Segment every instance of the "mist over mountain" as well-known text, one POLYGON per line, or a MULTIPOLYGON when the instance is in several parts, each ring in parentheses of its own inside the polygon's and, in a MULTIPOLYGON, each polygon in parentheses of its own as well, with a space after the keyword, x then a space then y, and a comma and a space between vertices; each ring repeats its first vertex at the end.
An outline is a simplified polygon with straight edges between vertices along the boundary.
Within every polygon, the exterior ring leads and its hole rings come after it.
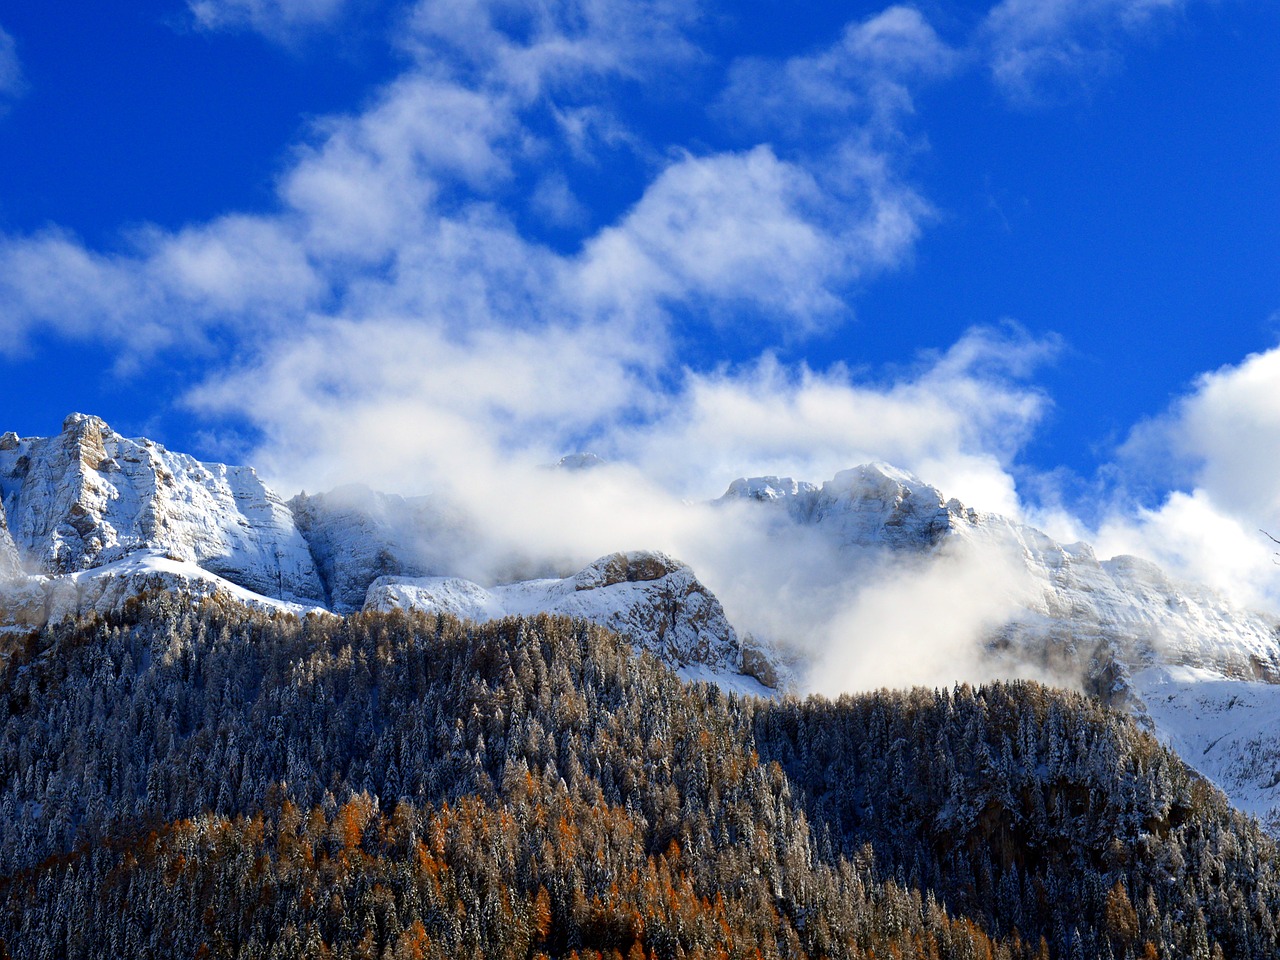
MULTIPOLYGON (((1279 622, 1131 556, 1099 560, 1087 543, 1062 544, 1023 523, 968 507, 911 474, 880 462, 853 467, 820 484, 776 476, 733 479, 721 497, 655 516, 652 543, 621 543, 598 557, 575 555, 575 536, 552 537, 542 552, 525 530, 502 539, 494 522, 439 492, 404 498, 357 486, 284 499, 248 468, 200 462, 144 439, 125 439, 98 418, 73 414, 54 438, 0 437, 0 649, 8 703, 5 883, 41 876, 73 898, 99 883, 58 872, 100 841, 117 857, 151 824, 165 837, 188 836, 187 817, 251 850, 238 817, 263 817, 299 837, 279 803, 314 808, 324 835, 341 829, 334 804, 360 803, 364 855, 392 870, 402 846, 370 847, 368 828, 399 803, 428 830, 439 801, 478 796, 480 821, 514 802, 510 746, 524 736, 550 737, 555 765, 528 756, 523 766, 554 792, 558 768, 573 793, 597 782, 607 804, 664 803, 599 774, 599 746, 563 747, 579 723, 602 724, 588 664, 604 653, 594 638, 552 696, 588 699, 532 734, 504 725, 453 745, 435 681, 392 711, 409 724, 363 769, 352 755, 328 773, 322 761, 390 734, 379 712, 401 694, 386 686, 402 643, 419 650, 433 630, 484 644, 500 662, 522 657, 528 629, 556 644, 564 623, 614 631, 674 684, 713 684, 763 744, 794 788, 794 814, 824 826, 801 845, 838 874, 870 844, 879 865, 864 880, 934 897, 1009 956, 1032 956, 1040 936, 1055 957, 1079 949, 1135 952, 1140 945, 1237 944, 1251 957, 1274 928, 1215 918, 1209 902, 1227 892, 1220 879, 1174 896, 1135 865, 1133 844, 1177 843, 1181 859, 1204 857, 1203 816, 1228 816, 1210 781, 1240 810, 1280 829, 1280 755, 1272 732, 1280 718, 1279 622), (786 694, 930 687, 945 744, 914 731, 895 768, 864 774, 878 750, 903 750, 870 719, 828 714, 821 698, 798 710, 786 694), (1083 929, 1033 902, 1031 874, 1096 904, 1083 929), (302 677, 343 671, 362 644, 372 673, 301 709, 302 677), (1059 742, 1064 723, 1101 724, 1143 760, 1099 759, 1089 738, 1059 742), (1115 764, 1137 764, 1102 807, 1080 806, 1081 786, 1115 764), (56 688, 73 697, 53 739, 29 726, 56 688), (432 742, 454 760, 410 778, 415 749, 432 742), (977 859, 938 858, 952 824, 965 831, 977 859), (1151 733, 1199 771, 1173 776, 1156 756, 1151 733), (888 784, 919 775, 905 794, 871 798, 862 777, 888 784), (976 708, 955 683, 1015 680, 1024 686, 985 689, 976 708), (332 666, 304 665, 314 642, 339 657, 332 666), (200 743, 214 766, 183 783, 200 743), (1050 868, 1043 846, 1077 852, 1050 868), (277 643, 284 662, 254 666, 277 643), (1150 796, 1158 807, 1140 813, 1135 796, 1150 796), (971 723, 993 723, 1001 735, 979 734, 971 723), (997 795, 972 791, 993 775, 997 795), (1107 835, 1129 852, 1103 853, 1107 835), (1068 830, 1054 817, 1085 817, 1068 830), (665 553, 675 541, 692 560, 665 553), (1076 691, 1048 695, 1038 683, 1076 691)), ((617 497, 611 465, 578 455, 540 473, 551 514, 565 524, 582 521, 573 498, 617 497)), ((704 801, 671 801, 683 812, 643 843, 657 853, 671 840, 732 851, 744 827, 711 827, 710 842, 687 833, 704 801)), ((587 922, 569 892, 548 887, 566 951, 587 922)), ((1251 834, 1240 884, 1267 883, 1263 834, 1251 834)), ((914 723, 924 691, 891 702, 892 723, 914 723)), ((645 748, 650 762, 685 763, 690 758, 664 739, 645 748)), ((923 901, 909 908, 936 940, 944 927, 923 901)), ((499 711, 515 725, 534 690, 527 687, 499 711)), ((12 933, 45 922, 22 910, 7 915, 12 933)), ((645 939, 634 929, 604 937, 621 948, 645 939)), ((220 937, 227 956, 263 941, 220 937)), ((438 941, 477 944, 502 926, 438 941)), ((321 922, 312 933, 330 945, 343 936, 321 922)), ((77 877, 118 869, 99 857, 77 877)), ((337 880, 332 896, 365 896, 337 880)), ((411 899, 396 907, 402 919, 418 915, 411 899)), ((621 529, 643 530, 644 515, 629 517, 621 529)), ((172 858, 164 839, 147 857, 172 858)), ((160 883, 144 864, 136 883, 160 883)), ((643 833, 666 821, 650 810, 643 833)), ((276 864, 283 847, 259 852, 276 864)))

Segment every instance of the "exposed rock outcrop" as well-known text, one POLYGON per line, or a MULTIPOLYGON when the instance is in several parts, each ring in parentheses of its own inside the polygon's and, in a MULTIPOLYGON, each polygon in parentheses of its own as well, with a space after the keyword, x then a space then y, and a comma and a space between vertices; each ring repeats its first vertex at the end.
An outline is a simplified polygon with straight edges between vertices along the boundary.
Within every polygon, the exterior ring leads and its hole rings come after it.
POLYGON ((20 439, 9 433, 0 446, 0 492, 13 540, 32 573, 66 574, 108 564, 139 551, 158 551, 200 567, 265 596, 305 602, 321 602, 325 595, 308 548, 283 501, 260 480, 251 468, 200 462, 148 440, 131 440, 120 436, 97 417, 72 414, 56 437, 20 439))
POLYGON ((413 609, 429 612, 445 612, 481 622, 507 615, 529 615, 541 612, 586 618, 621 633, 636 646, 652 652, 678 668, 700 666, 712 671, 750 675, 769 686, 777 683, 777 673, 756 648, 746 664, 735 632, 718 600, 687 565, 657 551, 635 551, 604 556, 570 578, 526 581, 487 588, 456 578, 379 579, 370 587, 365 610, 413 609))
POLYGON ((309 545, 323 583, 328 605, 336 612, 345 613, 362 609, 369 585, 384 576, 415 577, 448 574, 466 574, 480 552, 478 538, 463 516, 439 501, 424 497, 408 498, 376 492, 354 484, 320 495, 301 494, 288 501, 297 525, 309 545))
POLYGON ((0 501, 0 584, 21 579, 23 574, 20 558, 15 544, 9 532, 3 505, 0 501))

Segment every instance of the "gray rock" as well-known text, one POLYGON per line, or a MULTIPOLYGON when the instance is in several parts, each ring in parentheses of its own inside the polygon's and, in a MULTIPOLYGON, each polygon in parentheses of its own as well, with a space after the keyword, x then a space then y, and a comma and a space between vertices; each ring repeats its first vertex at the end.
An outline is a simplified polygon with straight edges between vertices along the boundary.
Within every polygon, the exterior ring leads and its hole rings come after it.
POLYGON ((57 575, 99 567, 140 551, 162 552, 177 560, 191 562, 264 596, 307 602, 322 601, 323 589, 308 548, 284 502, 260 480, 251 468, 200 462, 150 441, 124 439, 97 417, 72 414, 56 437, 19 439, 8 433, 0 447, 0 493, 14 543, 35 572, 57 575))

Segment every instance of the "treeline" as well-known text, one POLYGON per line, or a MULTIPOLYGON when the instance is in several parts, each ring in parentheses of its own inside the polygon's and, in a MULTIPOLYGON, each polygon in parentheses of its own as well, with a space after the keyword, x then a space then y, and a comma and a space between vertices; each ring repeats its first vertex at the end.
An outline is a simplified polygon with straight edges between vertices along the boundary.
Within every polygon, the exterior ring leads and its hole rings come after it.
POLYGON ((7 661, 0 682, 0 937, 12 957, 140 956, 605 957, 1275 957, 1279 899, 1273 843, 1133 725, 1083 699, 1029 684, 772 704, 683 684, 663 666, 589 624, 545 617, 477 626, 432 616, 274 617, 160 596, 109 619, 48 629, 7 661))

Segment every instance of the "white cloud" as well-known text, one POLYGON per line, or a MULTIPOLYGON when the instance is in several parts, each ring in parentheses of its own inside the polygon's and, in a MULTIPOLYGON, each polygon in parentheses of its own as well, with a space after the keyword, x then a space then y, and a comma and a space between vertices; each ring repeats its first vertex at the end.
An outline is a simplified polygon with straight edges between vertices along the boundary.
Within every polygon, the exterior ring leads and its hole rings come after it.
POLYGON ((1101 553, 1132 553, 1156 560, 1177 575, 1211 585, 1240 603, 1280 609, 1280 577, 1270 559, 1274 546, 1261 531, 1280 531, 1280 407, 1280 352, 1279 348, 1249 356, 1242 362, 1200 376, 1189 393, 1174 403, 1166 413, 1135 428, 1119 452, 1122 486, 1116 505, 1104 514, 1094 534, 1101 553), (1157 506, 1140 506, 1143 490, 1170 488, 1157 506))
POLYGON ((590 217, 588 209, 575 195, 566 178, 558 172, 553 172, 541 178, 530 196, 529 205, 532 213, 546 222, 559 227, 580 227, 587 223, 590 217))
POLYGON ((700 16, 701 4, 687 0, 552 0, 536 3, 513 0, 419 0, 409 19, 409 28, 402 41, 425 64, 450 70, 488 88, 502 88, 529 99, 549 89, 565 90, 584 77, 618 75, 640 79, 659 65, 689 61, 699 55, 685 32, 700 16))
POLYGON ((589 303, 629 310, 652 301, 707 300, 762 309, 797 333, 807 332, 830 316, 848 313, 842 288, 867 273, 898 265, 910 252, 931 209, 919 195, 894 179, 884 156, 850 149, 844 154, 839 190, 802 164, 782 160, 766 145, 745 152, 683 158, 662 172, 631 211, 616 226, 605 229, 587 244, 581 263, 582 293, 589 303))
POLYGON ((925 18, 913 7, 895 6, 869 18, 848 23, 838 43, 815 53, 780 61, 752 58, 736 61, 730 70, 730 83, 722 99, 722 108, 749 128, 774 130, 793 136, 819 129, 847 130, 851 115, 863 115, 883 129, 895 128, 899 115, 912 112, 911 86, 946 75, 958 64, 958 54, 942 41, 925 18))
MULTIPOLYGON (((899 560, 877 565, 846 585, 833 609, 814 624, 812 665, 806 678, 809 689, 832 697, 846 691, 918 685, 947 687, 959 681, 977 683, 1008 678, 1022 668, 1029 676, 1034 668, 984 656, 983 640, 1014 616, 1034 592, 1027 569, 1020 559, 990 546, 957 545, 925 560, 899 560)), ((1039 677, 1061 683, 1064 679, 1039 677)))
POLYGON ((2 28, 0 28, 0 109, 9 100, 22 94, 27 87, 14 38, 2 28))
POLYGON ((95 253, 63 232, 0 241, 0 280, 8 293, 0 317, 13 345, 38 326, 97 339, 139 356, 187 340, 201 341, 213 330, 293 331, 311 315, 325 313, 354 321, 420 315, 423 325, 523 327, 554 315, 570 327, 586 316, 615 323, 619 337, 646 326, 660 343, 667 323, 664 307, 679 303, 721 318, 729 308, 772 316, 794 337, 843 310, 843 294, 850 283, 907 258, 929 210, 922 199, 894 176, 891 158, 859 143, 843 144, 831 169, 813 170, 803 162, 781 160, 767 145, 739 153, 685 154, 664 165, 629 212, 589 238, 578 256, 561 256, 522 236, 503 205, 505 184, 540 164, 520 93, 506 88, 478 89, 417 69, 387 85, 361 114, 322 120, 280 180, 278 212, 253 216, 233 214, 176 231, 140 230, 118 254, 95 253))
POLYGON ((1175 490, 1157 508, 1111 513, 1091 536, 1099 556, 1134 555, 1154 560, 1175 577, 1208 585, 1237 604, 1251 608, 1275 610, 1280 607, 1280 578, 1271 560, 1272 546, 1256 527, 1241 519, 1233 508, 1219 504, 1207 490, 1198 487, 1190 492, 1175 490))
POLYGON ((1179 11, 1187 0, 1002 0, 988 13, 982 32, 994 81, 1014 100, 1031 103, 1053 96, 1063 83, 1070 89, 1087 88, 1102 74, 1110 70, 1119 54, 1121 40, 1150 27, 1161 15, 1179 11))
POLYGON ((800 167, 780 161, 768 147, 760 147, 747 153, 684 158, 666 169, 619 225, 606 230, 588 245, 581 268, 585 295, 590 301, 623 304, 627 301, 705 296, 754 304, 801 317, 838 307, 838 301, 826 288, 826 281, 839 273, 844 252, 823 222, 828 201, 812 176, 800 167))
POLYGON ((389 84, 366 111, 358 116, 331 118, 317 125, 318 142, 299 149, 294 166, 283 178, 280 191, 288 210, 302 218, 303 242, 318 255, 376 262, 429 230, 439 215, 440 192, 455 184, 477 194, 510 177, 513 148, 521 133, 512 102, 498 94, 487 94, 413 72, 389 84))
POLYGON ((1029 364, 1046 358, 1054 347, 1021 334, 978 329, 968 333, 958 343, 917 370, 887 383, 860 382, 841 367, 822 372, 786 367, 768 357, 744 369, 688 374, 683 389, 659 419, 623 433, 621 447, 670 487, 692 496, 718 493, 728 479, 743 475, 779 475, 820 482, 848 466, 883 459, 912 471, 973 506, 1015 515, 1021 512, 1008 468, 1046 409, 1047 398, 1021 381, 1029 364))
POLYGON ((1197 484, 1234 512, 1260 526, 1280 526, 1280 348, 1248 356, 1241 364, 1228 366, 1199 377, 1192 394, 1176 405, 1167 426, 1176 451, 1198 465, 1197 484))
POLYGON ((248 28, 275 39, 287 39, 294 31, 332 22, 341 14, 349 0, 187 0, 189 10, 198 27, 210 30, 248 28))
POLYGON ((145 229, 132 238, 132 253, 110 255, 93 252, 65 232, 49 231, 30 237, 0 239, 0 329, 6 334, 0 350, 19 350, 34 330, 50 329, 61 335, 107 343, 134 362, 150 358, 156 351, 200 342, 213 327, 252 328, 268 334, 281 318, 304 308, 310 300, 323 296, 325 287, 285 225, 260 218, 229 216, 207 225, 171 233, 145 229))

